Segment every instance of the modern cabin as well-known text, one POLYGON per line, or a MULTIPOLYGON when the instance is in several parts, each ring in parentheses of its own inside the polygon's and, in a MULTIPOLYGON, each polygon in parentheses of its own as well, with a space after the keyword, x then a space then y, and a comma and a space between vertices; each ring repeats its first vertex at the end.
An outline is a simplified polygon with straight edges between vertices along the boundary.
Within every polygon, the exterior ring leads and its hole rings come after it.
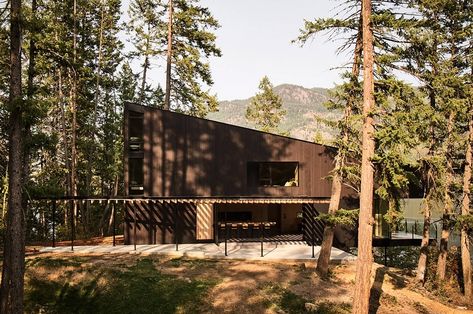
MULTIPOLYGON (((221 224, 230 223, 231 237, 253 238, 261 235, 259 228, 263 222, 266 233, 272 235, 301 235, 301 240, 321 242, 324 225, 313 217, 327 211, 332 186, 327 178, 334 166, 333 160, 334 148, 310 142, 213 121, 135 104, 126 103, 124 113, 124 153, 125 189, 128 196, 138 199, 128 205, 125 214, 125 244, 134 244, 183 243, 218 240, 221 224), (144 201, 138 201, 142 196, 144 201)), ((350 246, 346 242, 352 240, 345 231, 340 233, 336 240, 344 246, 350 246)), ((345 192, 342 202, 346 204, 351 200, 345 192)))

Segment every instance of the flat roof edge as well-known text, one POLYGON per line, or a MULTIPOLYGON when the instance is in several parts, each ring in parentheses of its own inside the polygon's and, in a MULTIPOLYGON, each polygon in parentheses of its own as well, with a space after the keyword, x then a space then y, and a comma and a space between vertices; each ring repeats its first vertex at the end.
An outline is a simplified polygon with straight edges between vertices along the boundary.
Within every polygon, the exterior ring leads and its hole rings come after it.
POLYGON ((125 102, 124 105, 125 110, 135 109, 139 112, 143 112, 147 110, 150 111, 159 111, 194 119, 208 121, 226 126, 247 130, 263 134, 267 134, 273 136, 279 137, 295 141, 298 141, 314 145, 322 146, 327 148, 334 149, 338 149, 334 146, 313 142, 306 140, 291 137, 258 130, 250 128, 218 121, 189 115, 182 113, 172 111, 154 107, 145 106, 137 103, 129 102, 125 102))

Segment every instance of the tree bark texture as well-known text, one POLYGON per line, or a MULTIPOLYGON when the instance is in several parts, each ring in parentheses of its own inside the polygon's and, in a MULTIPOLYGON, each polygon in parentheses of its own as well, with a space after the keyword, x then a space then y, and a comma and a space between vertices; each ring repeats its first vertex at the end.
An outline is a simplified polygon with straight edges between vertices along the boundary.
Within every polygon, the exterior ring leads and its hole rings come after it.
MULTIPOLYGON (((71 188, 72 196, 78 196, 77 185, 77 134, 77 87, 78 83, 77 66, 77 0, 74 0, 73 5, 73 53, 72 84, 72 88, 70 93, 71 105, 72 120, 71 157, 71 188)), ((75 224, 76 222, 78 211, 77 203, 75 201, 71 203, 72 205, 72 213, 75 224)))
POLYGON ((372 113, 375 105, 374 100, 374 76, 373 72, 374 54, 371 12, 371 0, 362 0, 363 47, 363 113, 362 148, 361 183, 359 223, 358 234, 358 255, 357 259, 355 287, 353 303, 353 313, 368 313, 371 283, 371 274, 373 259, 372 253, 373 205, 373 197, 374 169, 371 163, 375 148, 374 137, 374 129, 372 113))
MULTIPOLYGON (((417 268, 416 280, 423 285, 425 281, 426 270, 427 268, 429 245, 430 237, 431 215, 431 206, 432 190, 434 183, 433 173, 432 166, 428 162, 426 172, 427 173, 425 178, 426 186, 424 193, 424 206, 423 210, 424 222, 422 238, 419 258, 417 268)), ((434 153, 434 148, 436 141, 433 122, 431 122, 430 131, 430 144, 428 156, 433 159, 434 153)), ((430 95, 430 104, 432 108, 435 108, 435 94, 433 90, 431 90, 430 95)))
POLYGON ((0 313, 23 313, 23 296, 25 261, 25 223, 24 210, 22 207, 22 179, 23 161, 22 133, 23 129, 22 120, 23 109, 22 104, 21 61, 21 0, 11 0, 10 5, 10 91, 9 99, 10 103, 9 132, 9 159, 8 164, 9 184, 8 207, 5 239, 1 289, 0 290, 0 313))
MULTIPOLYGON (((472 153, 473 131, 473 107, 470 105, 470 115, 468 137, 466 148, 465 161, 465 166, 463 180, 463 193, 461 215, 468 215, 470 212, 470 192, 472 165, 472 153)), ((461 253, 464 287, 464 293, 467 300, 471 302, 473 296, 471 274, 471 267, 470 244, 467 227, 463 225, 461 232, 461 253)))
POLYGON ((140 97, 140 102, 143 103, 145 99, 146 84, 147 78, 147 71, 150 66, 149 58, 150 40, 150 25, 148 22, 147 26, 147 30, 146 45, 146 50, 145 57, 143 65, 143 69, 141 86, 140 97))
POLYGON ((417 268, 417 272, 416 277, 417 281, 423 284, 425 280, 425 276, 426 272, 427 264, 428 249, 430 237, 431 210, 430 209, 429 199, 424 199, 424 220, 423 235, 422 239, 419 259, 417 268))
MULTIPOLYGON (((317 262, 316 270, 321 276, 326 276, 328 272, 331 252, 333 242, 334 232, 334 226, 326 225, 324 229, 323 239, 319 256, 317 262)), ((340 175, 338 173, 334 173, 332 181, 331 196, 328 213, 333 214, 338 210, 341 196, 342 184, 340 175)))
POLYGON ((452 160, 450 156, 451 143, 452 139, 453 125, 455 116, 455 112, 452 110, 449 115, 447 130, 448 133, 444 152, 446 157, 447 162, 447 166, 445 180, 444 205, 444 211, 442 219, 442 229, 440 243, 439 254, 437 266, 437 278, 440 282, 445 279, 446 271, 446 266, 448 251, 448 241, 450 233, 450 223, 451 215, 453 211, 453 202, 450 195, 450 186, 452 182, 452 160))
MULTIPOLYGON (((332 182, 330 202, 328 213, 333 215, 339 208, 342 189, 342 178, 339 170, 345 166, 345 157, 344 152, 339 151, 337 154, 335 167, 332 182)), ((317 262, 316 270, 321 276, 326 276, 328 272, 332 245, 333 245, 334 230, 333 226, 326 225, 324 229, 323 239, 319 256, 317 262)), ((360 14, 360 26, 358 31, 354 54, 354 59, 352 67, 352 75, 354 79, 358 78, 360 70, 360 63, 362 48, 362 17, 360 14)), ((347 102, 344 115, 345 123, 345 127, 343 130, 343 139, 344 143, 349 142, 349 134, 348 125, 354 103, 354 96, 350 95, 347 102)))

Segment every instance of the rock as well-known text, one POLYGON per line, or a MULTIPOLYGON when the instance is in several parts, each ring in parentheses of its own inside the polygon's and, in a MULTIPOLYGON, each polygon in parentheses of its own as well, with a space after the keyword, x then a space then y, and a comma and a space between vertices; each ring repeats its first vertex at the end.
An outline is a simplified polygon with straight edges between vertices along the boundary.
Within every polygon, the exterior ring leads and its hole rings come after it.
POLYGON ((305 309, 309 312, 315 312, 317 309, 317 305, 312 303, 307 302, 306 304, 305 302, 305 309))

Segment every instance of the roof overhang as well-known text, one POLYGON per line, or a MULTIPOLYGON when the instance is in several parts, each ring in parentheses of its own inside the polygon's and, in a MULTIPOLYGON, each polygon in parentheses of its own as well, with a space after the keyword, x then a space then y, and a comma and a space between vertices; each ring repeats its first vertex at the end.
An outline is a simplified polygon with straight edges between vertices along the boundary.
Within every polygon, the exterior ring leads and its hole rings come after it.
POLYGON ((326 197, 247 197, 231 197, 227 196, 217 197, 160 197, 156 196, 144 197, 83 197, 80 196, 72 197, 63 196, 65 197, 43 197, 35 198, 36 200, 55 201, 64 202, 73 201, 99 203, 108 202, 117 203, 149 203, 172 204, 186 203, 205 204, 217 204, 221 203, 228 204, 327 204, 330 202, 330 198, 326 197))

